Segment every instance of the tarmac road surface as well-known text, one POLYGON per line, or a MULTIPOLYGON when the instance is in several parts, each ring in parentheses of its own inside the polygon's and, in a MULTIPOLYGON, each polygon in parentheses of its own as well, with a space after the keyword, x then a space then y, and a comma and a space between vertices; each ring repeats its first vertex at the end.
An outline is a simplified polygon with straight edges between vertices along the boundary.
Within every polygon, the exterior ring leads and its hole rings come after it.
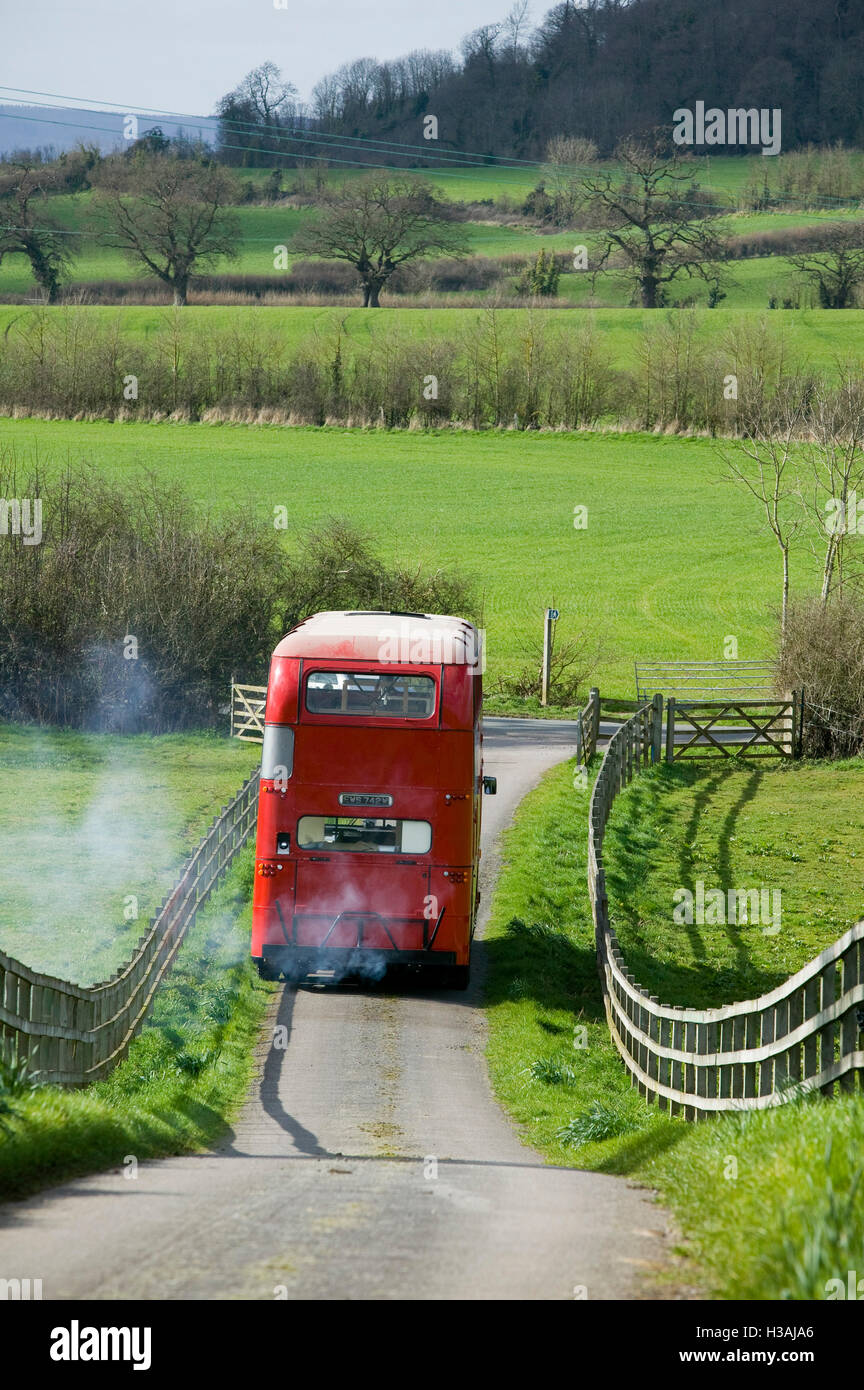
MULTIPOLYGON (((140 1165, 134 1181, 115 1171, 82 1179, 0 1208, 0 1278, 42 1278, 44 1299, 574 1299, 624 1299, 654 1296, 644 1276, 664 1262, 666 1214, 644 1193, 622 1179, 549 1166, 525 1144, 492 1098, 485 1063, 485 1018, 479 1006, 484 965, 482 941, 477 943, 472 985, 467 993, 435 993, 398 987, 284 988, 274 1003, 249 1096, 231 1135, 216 1150, 140 1165), (269 1046, 277 1023, 289 1033, 286 1050, 269 1046)), ((483 906, 498 868, 495 840, 520 801, 547 768, 573 754, 571 723, 489 719, 486 723, 486 772, 498 777, 498 796, 484 799, 483 906)))

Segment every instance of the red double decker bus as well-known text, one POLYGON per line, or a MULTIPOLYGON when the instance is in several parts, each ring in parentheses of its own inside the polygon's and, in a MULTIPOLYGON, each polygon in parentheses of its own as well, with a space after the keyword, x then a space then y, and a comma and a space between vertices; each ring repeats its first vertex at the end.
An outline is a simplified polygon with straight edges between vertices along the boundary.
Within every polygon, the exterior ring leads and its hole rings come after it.
POLYGON ((297 980, 311 975, 336 980, 354 976, 378 978, 393 967, 419 970, 434 983, 462 990, 468 985, 471 943, 479 900, 478 872, 482 793, 496 788, 482 770, 482 669, 479 633, 471 624, 453 617, 387 612, 324 612, 291 630, 273 654, 266 701, 253 906, 252 955, 263 977, 297 980))

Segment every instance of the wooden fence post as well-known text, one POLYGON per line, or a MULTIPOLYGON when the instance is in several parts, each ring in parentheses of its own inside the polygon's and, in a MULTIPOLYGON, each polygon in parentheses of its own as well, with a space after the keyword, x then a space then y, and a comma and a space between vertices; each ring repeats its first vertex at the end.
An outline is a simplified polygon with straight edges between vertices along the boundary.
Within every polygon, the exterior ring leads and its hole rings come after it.
POLYGON ((676 701, 674 696, 669 696, 667 700, 666 719, 666 762, 670 763, 674 761, 675 713, 676 701))
POLYGON ((651 758, 651 762, 655 764, 661 760, 662 746, 663 700, 663 693, 657 692, 653 695, 651 758))

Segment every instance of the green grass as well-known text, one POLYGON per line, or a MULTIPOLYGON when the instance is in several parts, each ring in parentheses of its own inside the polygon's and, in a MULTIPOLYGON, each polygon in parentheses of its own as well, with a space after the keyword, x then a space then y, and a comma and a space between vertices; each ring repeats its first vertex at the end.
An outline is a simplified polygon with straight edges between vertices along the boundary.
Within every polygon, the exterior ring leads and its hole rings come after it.
POLYGON ((222 806, 230 800, 256 761, 249 745, 208 734, 118 737, 0 724, 0 833, 4 848, 4 870, 0 884, 0 949, 34 969, 87 985, 109 977, 130 955, 173 883, 182 862, 192 853, 222 806))
POLYGON ((4 1089, 0 1079, 0 1195, 17 1198, 48 1184, 93 1171, 127 1164, 130 1156, 140 1161, 211 1145, 221 1137, 245 1095, 251 1075, 253 1050, 272 988, 259 982, 248 955, 254 851, 243 850, 228 878, 201 915, 180 950, 176 964, 157 995, 153 1012, 126 1059, 106 1080, 77 1091, 51 1087, 4 1089))
POLYGON ((683 1249, 706 1294, 725 1299, 819 1301, 838 1297, 827 1281, 840 1279, 846 1289, 849 1271, 864 1279, 864 1097, 853 1096, 833 1099, 818 1097, 764 1112, 748 1112, 690 1126, 680 1142, 645 1163, 635 1176, 659 1189, 661 1199, 671 1207, 685 1236, 683 1249))
MULTIPOLYGON (((272 525, 275 505, 288 506, 292 536, 328 515, 345 515, 376 537, 384 554, 436 565, 454 563, 475 577, 485 600, 490 690, 497 674, 525 665, 522 642, 542 632, 542 609, 554 599, 563 614, 557 630, 562 641, 583 628, 603 639, 604 655, 594 680, 604 694, 633 695, 633 659, 720 659, 726 635, 737 635, 741 659, 758 659, 772 652, 780 575, 774 546, 762 533, 748 498, 722 479, 723 466, 711 441, 659 436, 497 432, 394 432, 270 427, 9 420, 0 422, 0 444, 14 445, 23 459, 37 449, 43 463, 87 460, 107 476, 122 479, 138 466, 183 485, 199 503, 229 513, 251 503, 262 525, 272 525), (573 530, 573 508, 588 505, 588 529, 573 530)), ((798 582, 809 577, 802 558, 798 582)))
MULTIPOLYGON (((432 156, 428 145, 418 139, 418 169, 413 173, 421 173, 456 201, 469 202, 498 197, 505 194, 522 199, 542 178, 549 182, 549 169, 542 164, 503 159, 497 164, 462 166, 444 160, 437 166, 422 159, 423 153, 432 156)), ((767 169, 772 183, 777 182, 773 170, 774 161, 759 154, 692 156, 692 168, 700 187, 718 193, 718 201, 734 203, 754 173, 761 177, 767 169)), ((335 166, 324 174, 326 182, 333 184, 363 176, 364 170, 335 166)), ((240 181, 249 179, 257 183, 265 183, 267 170, 237 170, 240 181)), ((297 176, 294 170, 284 170, 283 181, 286 188, 293 184, 297 176)), ((615 160, 603 162, 603 168, 616 168, 615 160)))
POLYGON ((764 994, 779 985, 864 916, 864 759, 836 763, 800 762, 766 768, 722 765, 712 770, 663 765, 640 776, 615 801, 604 846, 611 919, 630 967, 641 986, 667 1003, 707 1008, 764 994), (764 930, 764 924, 678 924, 672 919, 678 889, 695 890, 700 880, 706 889, 763 889, 781 894, 780 930, 764 930))
MULTIPOLYGON (((719 1299, 825 1299, 828 1279, 846 1280, 849 1269, 864 1277, 864 1097, 801 1100, 770 1112, 727 1115, 695 1125, 667 1117, 634 1093, 609 1036, 602 1007, 586 878, 588 788, 574 782, 574 762, 554 768, 524 802, 504 840, 504 860, 486 936, 488 957, 489 1069, 496 1096, 522 1127, 522 1137, 552 1163, 623 1175, 657 1189, 661 1201, 672 1210, 682 1236, 678 1261, 661 1278, 719 1299)), ((822 778, 821 838, 844 835, 850 801, 837 794, 851 770, 823 765, 802 769, 801 797, 795 803, 806 819, 806 800, 822 778)), ((675 858, 664 842, 656 852, 659 858, 675 858)), ((853 896, 857 873, 852 869, 846 889, 853 896)))

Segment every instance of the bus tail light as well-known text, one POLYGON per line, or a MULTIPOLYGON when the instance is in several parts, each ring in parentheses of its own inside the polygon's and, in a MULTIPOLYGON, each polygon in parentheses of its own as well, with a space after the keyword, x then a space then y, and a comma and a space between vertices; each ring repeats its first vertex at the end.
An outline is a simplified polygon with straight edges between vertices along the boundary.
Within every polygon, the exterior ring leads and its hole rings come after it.
POLYGON ((270 877, 274 876, 277 872, 281 872, 284 866, 280 863, 279 864, 263 861, 257 865, 257 873, 259 876, 270 877))

